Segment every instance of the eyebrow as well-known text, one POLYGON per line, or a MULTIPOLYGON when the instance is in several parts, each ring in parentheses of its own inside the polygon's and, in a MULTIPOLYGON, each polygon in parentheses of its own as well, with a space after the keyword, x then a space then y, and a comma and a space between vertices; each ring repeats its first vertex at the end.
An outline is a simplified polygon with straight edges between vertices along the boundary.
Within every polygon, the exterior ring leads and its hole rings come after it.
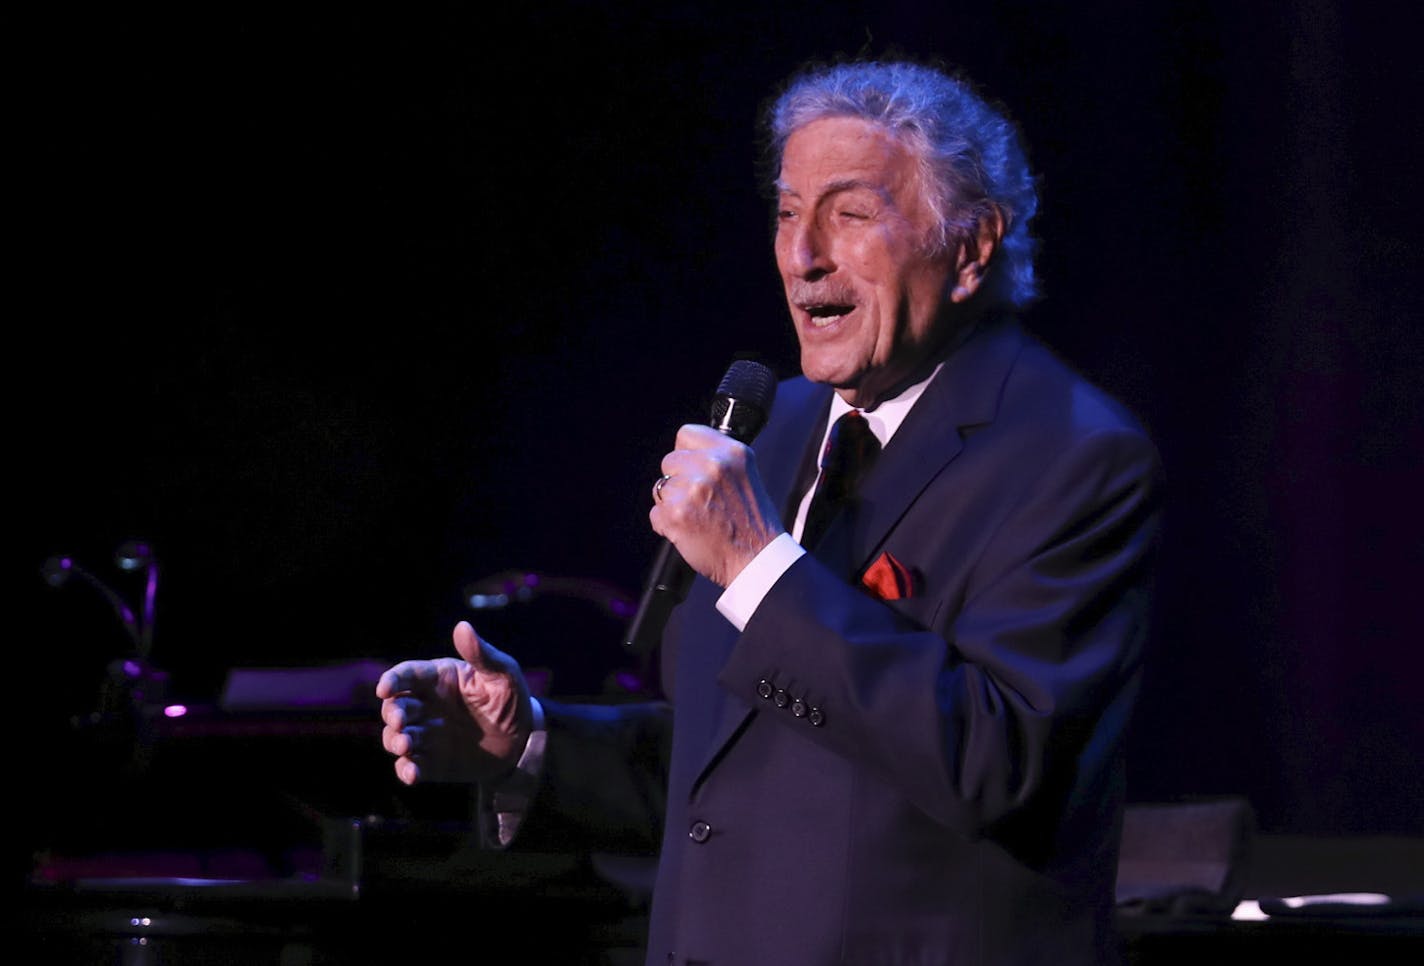
MULTIPOLYGON (((821 195, 825 196, 851 190, 864 189, 884 199, 889 199, 889 193, 884 187, 875 185, 862 179, 852 178, 829 182, 825 185, 821 195)), ((791 188, 783 181, 778 179, 776 183, 778 193, 800 198, 800 194, 791 188)))

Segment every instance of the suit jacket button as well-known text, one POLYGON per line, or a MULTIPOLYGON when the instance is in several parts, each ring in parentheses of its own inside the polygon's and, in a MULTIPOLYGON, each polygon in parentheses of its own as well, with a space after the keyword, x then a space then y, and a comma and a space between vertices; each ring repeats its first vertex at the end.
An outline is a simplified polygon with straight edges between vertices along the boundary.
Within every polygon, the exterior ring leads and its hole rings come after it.
POLYGON ((773 700, 775 704, 778 708, 785 708, 790 702, 790 695, 783 689, 776 689, 773 700))
POLYGON ((825 720, 825 716, 821 709, 813 707, 809 709, 808 721, 814 726, 818 727, 823 726, 825 720))
POLYGON ((808 711, 808 707, 803 699, 797 698, 791 703, 791 710, 794 716, 799 718, 807 716, 808 711))
POLYGON ((765 679, 763 679, 758 682, 756 690, 758 695, 763 699, 767 699, 771 698, 774 690, 770 682, 765 679))
POLYGON ((698 820, 691 825, 689 832, 689 837, 693 842, 701 844, 705 842, 710 837, 711 829, 710 824, 704 821, 698 820))

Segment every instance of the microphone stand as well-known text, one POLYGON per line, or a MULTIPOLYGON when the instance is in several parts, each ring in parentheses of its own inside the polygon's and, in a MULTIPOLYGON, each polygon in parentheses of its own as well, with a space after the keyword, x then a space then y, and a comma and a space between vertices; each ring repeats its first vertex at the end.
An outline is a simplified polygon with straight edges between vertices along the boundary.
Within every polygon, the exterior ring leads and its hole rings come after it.
POLYGON ((86 715, 70 719, 76 728, 108 726, 118 722, 144 724, 148 715, 165 703, 169 681, 168 673, 152 666, 150 661, 156 617, 156 598, 159 576, 159 565, 149 545, 129 540, 115 553, 115 563, 121 571, 144 570, 143 604, 139 616, 118 592, 68 555, 51 556, 42 565, 41 576, 49 586, 59 589, 75 578, 94 590, 110 604, 132 645, 131 654, 114 658, 107 665, 96 708, 86 715))

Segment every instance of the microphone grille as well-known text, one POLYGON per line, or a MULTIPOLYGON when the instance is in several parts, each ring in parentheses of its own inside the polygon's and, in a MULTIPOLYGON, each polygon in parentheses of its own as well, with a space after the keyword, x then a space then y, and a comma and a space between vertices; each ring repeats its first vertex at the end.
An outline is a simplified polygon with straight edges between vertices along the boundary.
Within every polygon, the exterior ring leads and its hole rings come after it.
POLYGON ((717 391, 717 395, 733 398, 742 403, 755 406, 765 411, 770 409, 776 391, 777 381, 775 374, 766 365, 750 360, 738 360, 733 362, 726 372, 717 391))
POLYGON ((712 407, 712 425, 742 442, 749 443, 764 425, 774 399, 777 383, 775 375, 766 365, 750 360, 737 360, 729 367, 718 388, 712 407))

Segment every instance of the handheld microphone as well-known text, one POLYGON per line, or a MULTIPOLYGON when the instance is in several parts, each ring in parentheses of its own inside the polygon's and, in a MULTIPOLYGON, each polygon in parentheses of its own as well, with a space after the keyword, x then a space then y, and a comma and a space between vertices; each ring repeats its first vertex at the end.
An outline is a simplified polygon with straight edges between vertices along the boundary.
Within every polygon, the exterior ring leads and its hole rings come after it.
MULTIPOLYGON (((719 385, 711 407, 710 426, 742 443, 750 443, 765 425, 775 394, 777 381, 773 372, 766 366, 750 360, 739 360, 732 363, 719 385)), ((624 646, 637 655, 647 654, 656 647, 672 609, 685 599, 694 574, 671 543, 663 539, 636 612, 625 637, 624 646)))

